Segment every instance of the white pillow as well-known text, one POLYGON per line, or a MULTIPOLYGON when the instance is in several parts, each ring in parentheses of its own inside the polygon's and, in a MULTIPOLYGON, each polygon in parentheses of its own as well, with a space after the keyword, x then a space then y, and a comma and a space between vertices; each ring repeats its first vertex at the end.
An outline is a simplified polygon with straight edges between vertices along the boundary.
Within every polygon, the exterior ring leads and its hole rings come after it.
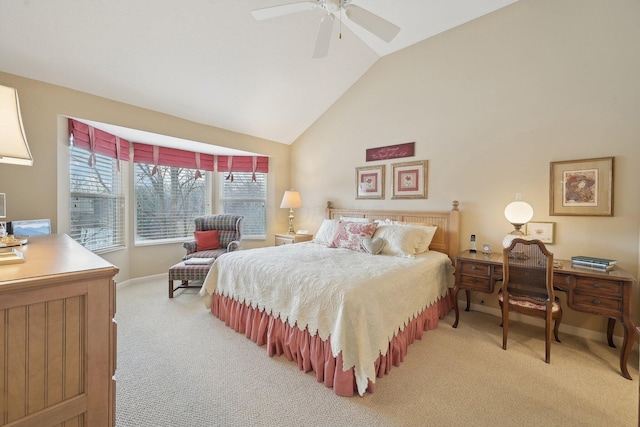
POLYGON ((421 253, 427 252, 434 235, 438 227, 432 226, 394 225, 387 225, 379 224, 373 237, 383 239, 385 243, 381 253, 387 255, 406 257, 412 257, 421 253))
POLYGON ((429 250, 429 246, 437 230, 437 226, 426 226, 410 225, 406 226, 418 229, 423 230, 426 234, 420 241, 416 249, 416 254, 427 252, 429 250))
POLYGON ((355 217, 347 217, 341 216, 339 221, 346 222, 366 223, 370 223, 372 221, 371 220, 367 218, 355 217))
POLYGON ((324 219, 313 240, 314 243, 322 244, 328 247, 332 242, 333 236, 338 223, 338 220, 324 219))

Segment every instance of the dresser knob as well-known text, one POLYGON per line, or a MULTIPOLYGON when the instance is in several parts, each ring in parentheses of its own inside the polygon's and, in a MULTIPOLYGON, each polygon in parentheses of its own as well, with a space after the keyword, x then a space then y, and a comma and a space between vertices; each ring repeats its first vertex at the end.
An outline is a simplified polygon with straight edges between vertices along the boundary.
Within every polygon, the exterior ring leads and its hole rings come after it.
POLYGON ((593 302, 593 304, 598 305, 602 302, 601 301, 597 299, 595 299, 591 302, 593 302))
POLYGON ((595 288, 599 288, 602 286, 598 283, 593 283, 593 287, 595 288))
POLYGON ((479 268, 475 265, 472 265, 471 268, 471 270, 476 270, 479 268))

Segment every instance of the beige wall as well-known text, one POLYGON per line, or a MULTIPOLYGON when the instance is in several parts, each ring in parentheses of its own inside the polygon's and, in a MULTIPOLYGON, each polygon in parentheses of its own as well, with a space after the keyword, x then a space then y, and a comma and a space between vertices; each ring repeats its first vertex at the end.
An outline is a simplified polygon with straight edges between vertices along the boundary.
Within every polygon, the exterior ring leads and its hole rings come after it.
MULTIPOLYGON (((462 213, 462 248, 468 247, 469 234, 476 234, 479 242, 499 247, 505 234, 512 229, 503 216, 503 208, 519 194, 534 207, 534 220, 556 222, 556 244, 549 246, 559 259, 581 254, 618 258, 620 265, 633 274, 638 274, 640 207, 637 167, 640 151, 640 3, 634 0, 522 0, 508 7, 381 59, 292 146, 292 184, 300 190, 305 205, 296 216, 299 228, 318 229, 327 199, 339 207, 418 209, 432 210, 449 209, 452 199, 460 200, 462 213), (615 217, 549 216, 549 177, 550 161, 615 156, 615 217), (429 160, 428 200, 391 200, 391 161, 365 163, 365 148, 416 141, 416 156, 410 160, 429 160), (373 164, 387 164, 386 200, 355 200, 355 167, 373 164)), ((568 309, 564 323, 603 331, 604 319, 591 319, 568 309)), ((477 294, 473 301, 484 299, 495 308, 495 298, 477 294)))
MULTIPOLYGON (((268 236, 287 227, 287 211, 279 208, 281 196, 289 186, 290 147, 285 145, 195 123, 83 93, 8 74, 0 73, 0 84, 18 89, 25 131, 34 160, 34 165, 29 167, 0 164, 0 192, 7 193, 7 220, 20 219, 51 218, 54 231, 63 233, 68 231, 68 141, 64 116, 77 117, 227 147, 254 152, 270 156, 269 188, 267 212, 268 236)), ((131 238, 126 249, 101 255, 121 269, 116 281, 163 273, 185 254, 180 243, 135 247, 131 238)), ((264 241, 247 241, 242 245, 249 247, 273 244, 273 238, 269 237, 264 241)), ((132 213, 128 219, 129 230, 133 221, 132 213)))

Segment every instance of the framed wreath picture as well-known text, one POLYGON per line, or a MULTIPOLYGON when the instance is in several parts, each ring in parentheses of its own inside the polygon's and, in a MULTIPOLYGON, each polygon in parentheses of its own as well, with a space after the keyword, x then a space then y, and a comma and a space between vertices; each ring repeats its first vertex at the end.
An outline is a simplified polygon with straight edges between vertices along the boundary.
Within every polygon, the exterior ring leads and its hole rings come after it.
POLYGON ((427 160, 423 161, 417 161, 392 164, 393 176, 393 190, 392 199, 418 199, 427 198, 427 160))
POLYGON ((614 157, 552 162, 550 173, 550 215, 597 216, 613 216, 614 182, 614 157))
POLYGON ((361 167, 356 167, 356 199, 384 199, 385 177, 385 165, 377 165, 379 166, 361 167))

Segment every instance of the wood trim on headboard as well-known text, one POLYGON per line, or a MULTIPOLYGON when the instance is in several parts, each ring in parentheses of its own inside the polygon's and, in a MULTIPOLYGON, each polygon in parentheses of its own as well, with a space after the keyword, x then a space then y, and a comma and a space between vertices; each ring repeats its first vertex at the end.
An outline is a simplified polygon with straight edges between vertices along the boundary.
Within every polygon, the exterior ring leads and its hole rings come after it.
POLYGON ((371 220, 389 220, 415 224, 430 225, 436 225, 438 228, 430 246, 430 249, 445 253, 452 259, 458 254, 460 246, 460 214, 458 201, 453 201, 451 211, 413 211, 379 210, 350 209, 334 208, 331 202, 327 202, 326 215, 327 219, 340 219, 340 217, 348 217, 367 218, 371 220))

